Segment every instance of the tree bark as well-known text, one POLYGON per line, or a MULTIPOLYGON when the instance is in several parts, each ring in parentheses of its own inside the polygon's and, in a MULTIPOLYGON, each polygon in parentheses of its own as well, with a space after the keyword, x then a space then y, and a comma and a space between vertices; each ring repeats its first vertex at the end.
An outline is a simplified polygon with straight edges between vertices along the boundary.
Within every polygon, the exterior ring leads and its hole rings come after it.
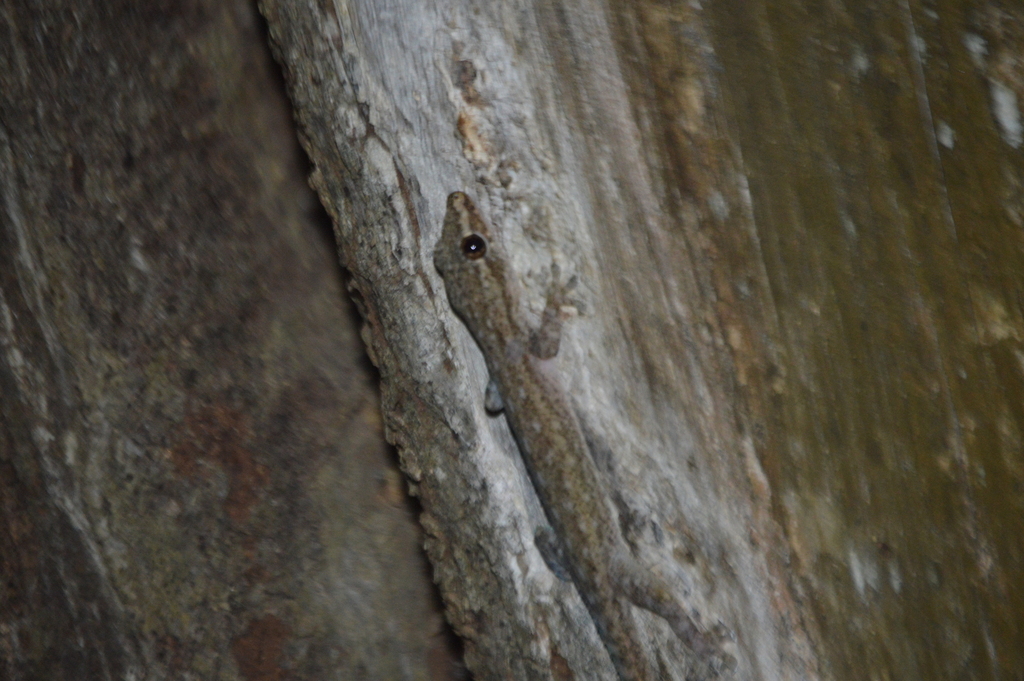
MULTIPOLYGON (((594 0, 492 3, 345 0, 261 5, 285 74, 316 188, 331 217, 382 389, 383 425, 334 267, 300 174, 304 172, 249 6, 195 3, 0 5, 0 676, 13 679, 88 678, 457 678, 416 548, 419 539, 379 434, 382 425, 418 498, 433 573, 475 679, 614 679, 612 667, 577 592, 549 571, 533 542, 544 517, 505 422, 482 409, 486 373, 478 349, 451 310, 430 258, 449 191, 467 191, 514 251, 514 269, 539 317, 552 264, 577 281, 578 315, 567 323, 558 362, 612 491, 623 529, 640 560, 659 567, 707 628, 720 623, 734 633, 738 679, 995 679, 1024 677, 1024 515, 1024 189, 1024 8, 980 0, 829 5, 786 0, 602 3, 594 0)), ((693 658, 658 618, 635 611, 668 679, 694 678, 693 658)))
POLYGON ((6 681, 101 680, 453 679, 458 669, 449 645, 398 466, 383 439, 378 396, 345 294, 326 217, 308 187, 286 97, 255 5, 244 2, 0 2, 0 677, 6 681))
MULTIPOLYGON (((673 573, 678 591, 709 626, 721 622, 736 634, 740 678, 1014 678, 1024 673, 1020 503, 1024 485, 1021 320, 1023 13, 1020 6, 962 2, 806 6, 798 2, 611 3, 583 0, 507 4, 388 2, 261 3, 288 82, 316 188, 335 222, 340 251, 367 322, 363 335, 381 372, 386 430, 422 503, 428 550, 454 630, 466 641, 466 661, 478 679, 612 678, 611 667, 577 594, 551 576, 532 542, 543 516, 504 421, 483 412, 485 372, 478 350, 450 309, 430 257, 449 191, 466 190, 515 252, 515 269, 539 315, 550 264, 578 280, 583 312, 568 326, 557 360, 612 483, 624 528, 641 558, 673 573)), ((671 678, 684 678, 690 659, 659 622, 639 612, 671 678)))

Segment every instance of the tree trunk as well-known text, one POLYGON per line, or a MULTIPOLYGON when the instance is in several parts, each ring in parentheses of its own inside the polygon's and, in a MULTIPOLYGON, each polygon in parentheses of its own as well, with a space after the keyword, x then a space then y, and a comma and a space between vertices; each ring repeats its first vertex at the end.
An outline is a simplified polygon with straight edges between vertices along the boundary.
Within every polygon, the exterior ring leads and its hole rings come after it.
MULTIPOLYGON (((467 191, 506 243, 529 310, 539 318, 553 267, 575 284, 578 314, 566 322, 557 361, 636 557, 663 572, 703 627, 731 631, 738 679, 1014 679, 1024 677, 1024 311, 1024 9, 1017 3, 950 2, 831 5, 782 1, 478 3, 359 0, 297 4, 262 0, 319 194, 331 217, 381 383, 384 429, 418 498, 433 573, 475 679, 615 679, 612 663, 574 585, 555 578, 533 541, 545 518, 505 419, 484 411, 485 367, 478 348, 451 309, 431 256, 450 191, 467 191)), ((327 245, 322 238, 251 6, 195 3, 0 5, 0 674, 4 679, 436 679, 457 677, 416 547, 419 540, 382 441, 373 392, 327 245)), ((699 678, 702 669, 661 620, 637 608, 645 648, 671 679, 699 678)))
MULTIPOLYGON (((613 678, 610 662, 576 591, 553 577, 534 546, 534 529, 545 520, 505 421, 482 409, 486 374, 479 350, 451 310, 431 255, 450 191, 466 191, 512 250, 514 270, 538 316, 552 263, 577 282, 581 313, 567 325, 557 361, 614 492, 623 527, 639 557, 674 575, 676 590, 707 627, 721 623, 735 635, 739 679, 1016 678, 1024 672, 1021 550, 1024 410, 1021 115, 1024 9, 952 2, 807 7, 797 2, 486 3, 353 1, 292 3, 265 0, 261 4, 287 78, 316 187, 335 222, 340 250, 367 323, 363 334, 381 374, 386 430, 421 501, 429 556, 469 668, 482 679, 613 678)), ((659 620, 637 611, 669 677, 683 679, 691 659, 659 620)))
POLYGON ((255 6, 249 3, 25 2, 0 2, 0 676, 4 681, 107 680, 453 679, 456 671, 400 472, 384 441, 375 386, 344 291, 325 215, 308 187, 285 93, 255 6))

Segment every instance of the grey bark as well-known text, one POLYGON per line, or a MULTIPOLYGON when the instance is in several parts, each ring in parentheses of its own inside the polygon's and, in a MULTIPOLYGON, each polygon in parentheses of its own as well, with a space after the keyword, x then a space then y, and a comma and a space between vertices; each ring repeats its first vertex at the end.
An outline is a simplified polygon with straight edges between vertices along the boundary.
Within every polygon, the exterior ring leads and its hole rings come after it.
MULTIPOLYGON (((735 403, 726 331, 713 313, 714 288, 699 235, 712 224, 750 229, 734 155, 722 157, 721 183, 704 196, 681 196, 656 167, 656 150, 645 144, 642 102, 633 102, 615 43, 616 17, 600 4, 493 6, 355 3, 318 5, 262 4, 284 67, 313 164, 313 182, 335 219, 343 262, 361 295, 368 345, 381 371, 387 430, 422 501, 429 551, 455 631, 466 640, 467 663, 479 678, 612 678, 613 670, 577 594, 548 570, 532 540, 543 517, 503 418, 488 418, 482 404, 486 375, 477 349, 450 310, 430 256, 449 191, 469 190, 515 249, 515 264, 539 312, 551 263, 578 280, 583 313, 570 324, 558 360, 615 489, 622 520, 641 558, 664 569, 707 627, 722 623, 738 636, 744 678, 809 678, 817 673, 786 568, 785 540, 770 513, 770 491, 735 403)), ((689 657, 661 622, 644 619, 671 678, 683 678, 689 657)), ((704 110, 678 112, 699 132, 721 115, 704 110)), ((713 85, 698 71, 689 83, 698 99, 713 85)), ((688 46, 697 57, 701 43, 688 46)))
POLYGON ((457 672, 400 474, 382 435, 378 396, 345 294, 325 216, 308 186, 285 94, 254 4, 194 2, 0 2, 0 677, 6 681, 186 679, 452 679, 457 672))
MULTIPOLYGON (((547 570, 532 540, 542 516, 503 420, 485 414, 483 360, 450 310, 429 258, 448 191, 467 190, 517 251, 516 267, 538 313, 552 262, 579 281, 580 315, 569 323, 559 359, 636 552, 668 572, 707 625, 721 622, 737 633, 738 678, 1016 678, 1024 676, 1024 566, 1018 538, 1024 534, 1024 312, 1023 16, 1019 3, 974 2, 819 4, 764 2, 279 3, 263 3, 322 201, 331 213, 383 391, 384 428, 419 499, 433 573, 476 678, 611 678, 611 668, 576 593, 547 570)), ((447 678, 457 673, 443 644, 397 477, 373 432, 379 425, 327 252, 309 219, 284 111, 251 88, 270 72, 246 50, 262 39, 243 6, 8 3, 0 7, 0 667, 9 678, 447 678)), ((691 660, 660 622, 637 611, 670 678, 683 678, 691 660)))
MULTIPOLYGON (((612 678, 610 667, 578 597, 547 570, 532 542, 541 514, 504 422, 482 408, 486 375, 477 349, 449 308, 430 256, 449 191, 467 191, 516 252, 515 266, 539 313, 550 265, 579 280, 582 312, 568 327, 558 361, 588 427, 637 554, 674 575, 678 589, 708 625, 720 622, 736 632, 740 678, 1014 678, 1023 672, 1019 503, 1024 481, 1021 447, 1022 317, 1021 9, 1016 5, 948 2, 805 6, 799 2, 378 2, 286 3, 261 2, 287 79, 318 192, 329 211, 367 323, 363 335, 381 372, 386 430, 422 503, 428 550, 454 630, 466 641, 466 663, 480 679, 612 678)), ((644 619, 670 678, 684 678, 689 659, 655 619, 644 619)))

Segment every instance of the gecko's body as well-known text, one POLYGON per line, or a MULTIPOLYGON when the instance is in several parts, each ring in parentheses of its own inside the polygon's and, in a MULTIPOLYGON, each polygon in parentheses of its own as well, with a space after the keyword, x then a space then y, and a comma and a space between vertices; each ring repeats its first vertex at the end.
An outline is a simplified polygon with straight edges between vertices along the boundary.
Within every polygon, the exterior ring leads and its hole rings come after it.
POLYGON ((508 268, 506 255, 466 195, 458 191, 449 195, 443 233, 434 251, 434 264, 443 277, 451 306, 466 324, 481 349, 527 469, 557 539, 568 570, 623 681, 653 681, 661 676, 655 673, 640 643, 642 637, 630 609, 634 604, 664 617, 682 641, 716 667, 731 666, 731 658, 694 624, 664 581, 639 566, 627 547, 603 481, 590 454, 580 423, 560 380, 552 358, 557 353, 561 322, 557 295, 549 295, 540 330, 530 329, 523 305, 520 286, 508 268))

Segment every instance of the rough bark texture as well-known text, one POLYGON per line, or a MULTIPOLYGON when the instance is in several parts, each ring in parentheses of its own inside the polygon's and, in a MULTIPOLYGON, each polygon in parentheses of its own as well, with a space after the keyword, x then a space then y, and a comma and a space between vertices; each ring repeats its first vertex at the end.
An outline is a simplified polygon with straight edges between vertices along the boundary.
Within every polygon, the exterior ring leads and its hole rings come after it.
MULTIPOLYGON (((724 623, 737 635, 740 679, 1017 678, 1024 674, 1021 534, 1024 522, 1024 378, 1022 128, 1024 17, 1019 3, 911 2, 836 4, 793 2, 613 3, 585 0, 499 3, 338 0, 323 3, 262 1, 285 72, 320 195, 335 221, 340 247, 367 321, 364 335, 382 377, 386 429, 422 502, 428 549, 453 625, 466 642, 467 663, 479 679, 611 678, 610 666, 574 590, 551 577, 532 543, 534 527, 544 521, 503 420, 483 413, 484 370, 477 349, 449 308, 430 256, 449 191, 466 190, 515 249, 517 268, 538 312, 551 263, 580 280, 581 315, 570 324, 558 359, 613 485, 623 524, 639 555, 668 569, 706 624, 724 623)), ((670 678, 683 678, 687 657, 657 620, 645 619, 670 678)))
POLYGON ((720 51, 727 72, 737 75, 729 97, 747 169, 772 310, 768 371, 749 385, 765 435, 761 459, 772 483, 777 515, 785 524, 796 567, 822 632, 822 652, 837 677, 1012 679, 1024 677, 1024 554, 1020 540, 1024 526, 1024 353, 1024 163, 1021 122, 1024 99, 1024 6, 1016 2, 890 3, 816 14, 798 6, 779 11, 739 12, 742 3, 729 3, 728 41, 720 51))
POLYGON ((5 2, 0 5, 0 677, 7 681, 93 679, 450 679, 455 672, 402 478, 384 442, 375 387, 344 291, 325 217, 308 186, 284 91, 254 4, 198 2, 5 2))
MULTIPOLYGON (((337 0, 263 3, 321 196, 332 217, 382 383, 386 430, 419 497, 435 577, 476 679, 612 679, 611 667, 577 594, 548 571, 532 541, 543 517, 504 421, 483 412, 484 363, 450 308, 429 259, 449 191, 466 190, 515 249, 517 269, 539 314, 552 262, 579 281, 580 315, 568 323, 559 362, 613 489, 624 528, 639 557, 666 570, 707 626, 720 622, 736 633, 737 679, 1016 679, 1024 677, 1024 286, 1024 8, 1016 1, 803 3, 794 0, 686 2, 337 0)), ((273 80, 249 6, 188 3, 0 3, 0 675, 4 678, 422 679, 454 676, 397 478, 380 441, 375 399, 295 152, 284 106, 259 84, 273 80)), ((637 610, 669 678, 685 679, 691 660, 660 621, 637 610)))

